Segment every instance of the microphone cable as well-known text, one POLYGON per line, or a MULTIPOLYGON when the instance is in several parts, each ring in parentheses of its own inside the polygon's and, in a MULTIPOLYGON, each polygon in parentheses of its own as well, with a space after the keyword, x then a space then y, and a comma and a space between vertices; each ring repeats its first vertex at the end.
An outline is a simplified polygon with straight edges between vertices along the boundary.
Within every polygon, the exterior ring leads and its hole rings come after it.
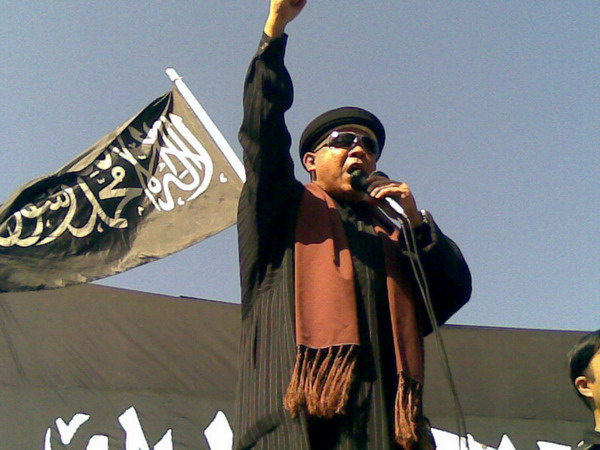
MULTIPOLYGON (((412 226, 409 219, 403 211, 399 214, 404 226, 400 227, 409 256, 409 260, 422 297, 429 318, 431 323, 443 371, 452 395, 456 414, 456 423, 459 439, 459 449, 462 449, 462 440, 459 438, 464 437, 467 449, 469 449, 467 430, 464 414, 454 379, 451 369, 447 352, 430 296, 427 278, 421 261, 412 226)), ((420 210, 427 224, 428 215, 426 211, 420 210)), ((387 217, 393 220, 387 213, 387 217)))

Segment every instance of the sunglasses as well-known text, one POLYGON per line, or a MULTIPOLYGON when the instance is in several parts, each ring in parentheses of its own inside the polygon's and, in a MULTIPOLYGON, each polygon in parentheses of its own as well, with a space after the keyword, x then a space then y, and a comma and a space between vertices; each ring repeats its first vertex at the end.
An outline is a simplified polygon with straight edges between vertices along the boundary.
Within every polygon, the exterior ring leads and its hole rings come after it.
POLYGON ((345 149, 351 149, 359 145, 368 152, 376 156, 379 156, 379 147, 376 140, 368 136, 361 135, 351 132, 345 132, 333 131, 327 138, 323 146, 321 146, 318 150, 324 147, 333 147, 345 149))

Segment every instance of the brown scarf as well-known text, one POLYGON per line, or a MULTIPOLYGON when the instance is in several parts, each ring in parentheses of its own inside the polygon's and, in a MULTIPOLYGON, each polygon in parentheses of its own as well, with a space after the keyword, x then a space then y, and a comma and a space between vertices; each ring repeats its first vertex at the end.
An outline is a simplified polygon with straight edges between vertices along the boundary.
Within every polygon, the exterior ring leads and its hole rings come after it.
MULTIPOLYGON (((326 418, 345 413, 358 352, 359 336, 353 263, 342 222, 334 200, 318 186, 312 183, 307 185, 301 202, 296 230, 295 259, 295 303, 297 359, 285 399, 285 406, 295 418, 304 405, 309 415, 326 418)), ((397 370, 399 378, 395 407, 395 438, 405 449, 430 448, 423 442, 429 442, 428 426, 423 418, 421 405, 424 370, 423 344, 409 282, 399 269, 398 230, 390 234, 381 225, 374 228, 383 241, 389 302, 397 370)))

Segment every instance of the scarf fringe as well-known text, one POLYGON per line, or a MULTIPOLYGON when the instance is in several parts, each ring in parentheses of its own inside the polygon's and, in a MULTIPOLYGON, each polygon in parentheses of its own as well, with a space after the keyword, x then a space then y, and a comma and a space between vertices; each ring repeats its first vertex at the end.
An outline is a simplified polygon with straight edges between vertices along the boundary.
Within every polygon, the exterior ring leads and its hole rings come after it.
POLYGON ((323 349, 314 349, 298 345, 295 368, 285 397, 284 406, 295 419, 298 415, 304 405, 309 415, 325 418, 331 418, 339 414, 343 414, 348 401, 356 360, 356 351, 357 345, 341 345, 323 349))
POLYGON ((407 376, 403 373, 400 373, 395 405, 395 436, 397 443, 407 450, 427 450, 436 448, 434 439, 428 421, 422 416, 422 387, 421 383, 407 376))

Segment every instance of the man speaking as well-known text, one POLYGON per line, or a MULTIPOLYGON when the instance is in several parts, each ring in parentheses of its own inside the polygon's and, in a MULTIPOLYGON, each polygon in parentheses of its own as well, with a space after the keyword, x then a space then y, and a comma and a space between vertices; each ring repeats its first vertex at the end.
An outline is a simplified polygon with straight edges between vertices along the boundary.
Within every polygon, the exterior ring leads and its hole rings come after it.
POLYGON ((292 80, 284 65, 286 26, 303 10, 307 0, 272 0, 260 47, 249 66, 244 89, 244 117, 239 135, 247 177, 239 203, 238 224, 242 297, 242 329, 240 376, 237 401, 236 448, 297 449, 420 449, 435 448, 428 423, 422 412, 422 388, 424 376, 423 336, 432 330, 411 266, 412 258, 397 229, 380 209, 394 215, 384 199, 391 199, 404 209, 412 227, 420 260, 429 281, 429 292, 438 323, 443 323, 468 301, 472 287, 469 270, 457 246, 441 232, 429 213, 419 211, 410 187, 375 171, 385 143, 384 127, 375 115, 358 107, 344 107, 323 113, 308 124, 300 139, 300 158, 311 179, 306 186, 295 179, 290 151, 291 139, 283 117, 292 104, 292 80))

